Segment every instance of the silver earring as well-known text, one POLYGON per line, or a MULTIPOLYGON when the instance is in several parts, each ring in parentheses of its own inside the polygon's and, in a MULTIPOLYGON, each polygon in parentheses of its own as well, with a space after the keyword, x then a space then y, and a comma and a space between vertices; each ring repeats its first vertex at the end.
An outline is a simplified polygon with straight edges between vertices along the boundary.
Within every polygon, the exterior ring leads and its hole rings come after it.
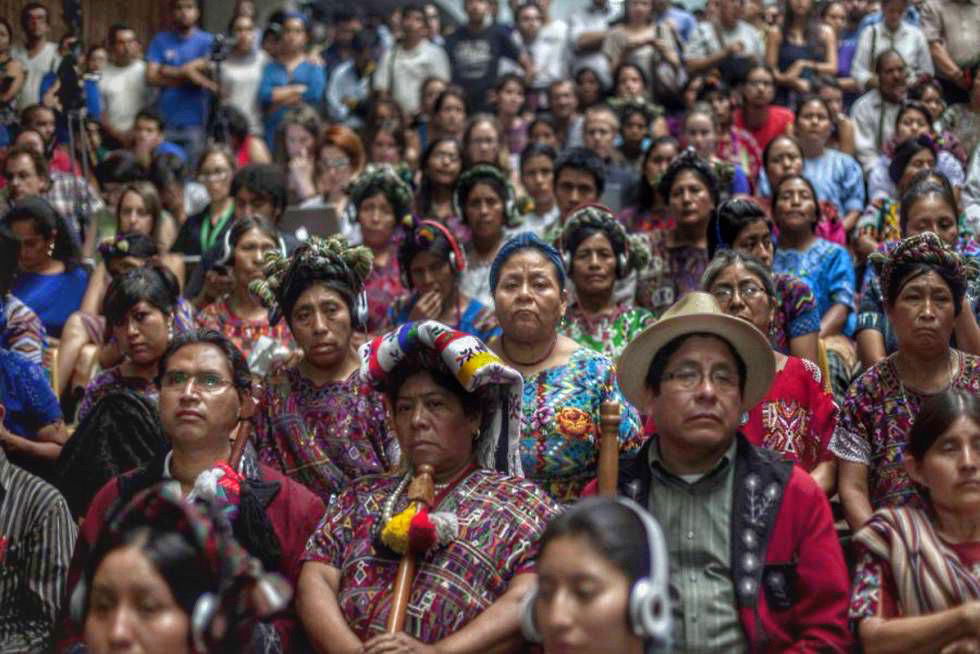
POLYGON ((747 424, 749 420, 749 414, 746 410, 741 413, 739 425, 743 426, 747 424))

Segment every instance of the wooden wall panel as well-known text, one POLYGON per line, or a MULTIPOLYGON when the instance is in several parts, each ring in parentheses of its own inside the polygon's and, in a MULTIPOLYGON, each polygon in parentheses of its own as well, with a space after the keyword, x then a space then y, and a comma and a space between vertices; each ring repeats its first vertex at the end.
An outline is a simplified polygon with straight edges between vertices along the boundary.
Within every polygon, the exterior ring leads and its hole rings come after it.
MULTIPOLYGON (((154 34, 170 24, 170 0, 82 0, 83 28, 86 47, 97 41, 104 40, 111 25, 118 22, 126 23, 136 31, 137 36, 146 47, 154 34)), ((15 43, 22 43, 22 34, 19 23, 20 10, 27 4, 27 0, 0 0, 0 14, 10 21, 15 32, 15 43)), ((62 0, 50 0, 46 3, 51 11, 51 39, 57 41, 66 31, 62 15, 62 0)))

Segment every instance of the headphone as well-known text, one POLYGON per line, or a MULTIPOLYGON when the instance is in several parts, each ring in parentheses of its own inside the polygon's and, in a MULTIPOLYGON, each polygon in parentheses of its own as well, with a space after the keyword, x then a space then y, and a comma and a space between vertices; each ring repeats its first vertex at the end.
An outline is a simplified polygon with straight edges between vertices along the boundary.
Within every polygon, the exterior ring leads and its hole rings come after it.
MULTIPOLYGON (((628 498, 616 497, 614 501, 630 510, 644 526, 650 559, 650 574, 637 580, 632 584, 628 600, 628 622, 634 634, 647 642, 647 651, 660 650, 669 650, 672 638, 672 620, 670 610, 668 578, 668 552, 661 528, 651 515, 638 504, 628 498)), ((537 626, 534 614, 538 591, 537 585, 525 598, 521 611, 521 630, 526 640, 540 644, 543 639, 537 626)))
MULTIPOLYGON (((629 239, 624 228, 621 233, 623 244, 623 250, 620 254, 616 255, 616 267, 615 271, 617 279, 623 279, 626 275, 629 257, 629 239)), ((560 246, 562 261, 568 274, 571 275, 573 254, 566 246, 566 237, 567 229, 563 229, 562 232, 560 246)), ((599 210, 608 213, 612 216, 612 212, 609 208, 597 203, 588 203, 579 206, 571 212, 570 216, 581 210, 590 208, 599 210)), ((597 225, 591 224, 587 224, 582 226, 598 227, 597 225)))
MULTIPOLYGON (((466 267, 466 258, 458 243, 457 239, 453 236, 446 226, 434 220, 423 220, 412 226, 412 231, 411 238, 417 239, 417 232, 420 228, 428 226, 435 229, 443 235, 447 240, 451 249, 449 256, 449 262, 452 272, 457 275, 462 273, 466 267)), ((400 270, 400 275, 402 286, 407 289, 412 289, 409 270, 400 270)))
MULTIPOLYGON (((234 248, 231 243, 231 234, 232 230, 230 226, 225 231, 223 239, 223 250, 220 258, 213 263, 217 266, 228 266, 233 262, 234 248)), ((285 242, 281 236, 277 233, 275 239, 277 248, 284 257, 288 256, 285 242)))
POLYGON ((362 290, 354 298, 353 306, 351 308, 351 313, 352 327, 355 329, 367 329, 369 314, 369 307, 366 292, 362 290))

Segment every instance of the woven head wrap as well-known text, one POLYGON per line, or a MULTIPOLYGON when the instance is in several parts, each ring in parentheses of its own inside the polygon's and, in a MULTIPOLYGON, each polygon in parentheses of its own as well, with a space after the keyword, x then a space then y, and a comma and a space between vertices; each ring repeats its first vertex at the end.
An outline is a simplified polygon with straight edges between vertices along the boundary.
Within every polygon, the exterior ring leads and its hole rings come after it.
POLYGON ((503 208, 504 225, 508 227, 516 227, 520 222, 520 212, 517 204, 515 191, 506 176, 498 167, 488 164, 478 164, 469 168, 461 174, 454 188, 453 195, 453 209, 456 215, 465 221, 464 209, 466 197, 477 183, 483 180, 491 180, 504 189, 503 208))
POLYGON ((571 274, 571 263, 574 253, 570 249, 570 244, 576 232, 585 229, 595 229, 606 235, 617 258, 616 274, 618 278, 623 278, 633 270, 641 270, 649 263, 651 256, 648 244, 642 237, 628 234, 624 226, 616 219, 608 208, 597 204, 587 204, 573 211, 566 220, 561 237, 561 249, 567 271, 571 274))
POLYGON ((607 101, 608 105, 617 112, 621 124, 625 123, 625 119, 632 113, 639 113, 644 116, 648 123, 651 123, 664 115, 664 108, 651 102, 645 98, 636 96, 626 98, 613 98, 607 101))
POLYGON ((889 290, 893 285, 902 281, 894 277, 903 266, 910 264, 925 264, 937 268, 937 272, 946 281, 964 288, 969 280, 977 276, 976 264, 966 261, 938 236, 932 232, 926 232, 903 239, 890 253, 876 252, 870 255, 869 259, 878 274, 886 297, 890 296, 889 290))
POLYGON ((291 596, 289 584, 277 574, 265 572, 261 563, 240 546, 233 536, 228 522, 208 509, 206 505, 184 500, 178 482, 168 481, 142 491, 112 517, 100 532, 85 575, 76 588, 71 600, 72 618, 80 623, 84 621, 89 589, 98 565, 110 551, 122 545, 133 530, 147 528, 154 532, 170 532, 179 534, 194 549, 197 560, 210 577, 208 591, 197 597, 176 597, 177 601, 190 615, 192 638, 198 651, 209 651, 210 625, 214 615, 222 615, 229 619, 233 630, 248 621, 265 617, 286 607, 291 596), (261 591, 258 603, 253 592, 257 587, 261 591))
POLYGON ((552 246, 548 244, 532 232, 524 232, 505 242, 498 252, 491 266, 490 273, 490 286, 491 294, 495 292, 498 283, 501 268, 511 257, 523 250, 531 249, 539 251, 554 265, 560 289, 564 291, 566 284, 566 274, 560 253, 552 246))
POLYGON ((347 192, 354 207, 359 207, 362 201, 368 197, 368 193, 374 194, 379 190, 391 205, 395 215, 396 224, 402 223, 411 213, 414 201, 413 191, 409 181, 395 168, 389 164, 369 164, 364 171, 348 184, 347 192))
POLYGON ((524 476, 518 447, 521 427, 523 379, 519 372, 509 367, 478 338, 469 334, 454 330, 438 321, 409 322, 363 345, 360 350, 362 378, 377 387, 382 388, 394 370, 400 366, 411 366, 413 370, 438 370, 454 377, 467 392, 481 392, 484 410, 475 449, 478 464, 484 468, 497 470, 515 476, 524 476))
POLYGON ((307 284, 311 281, 321 281, 344 297, 353 316, 364 308, 363 286, 372 269, 373 256, 370 249, 364 246, 350 247, 343 236, 335 236, 325 239, 313 235, 289 257, 285 256, 278 250, 268 251, 265 256, 265 277, 251 282, 249 288, 269 310, 270 324, 275 324, 281 319, 291 298, 293 302, 302 291, 297 285, 307 284))

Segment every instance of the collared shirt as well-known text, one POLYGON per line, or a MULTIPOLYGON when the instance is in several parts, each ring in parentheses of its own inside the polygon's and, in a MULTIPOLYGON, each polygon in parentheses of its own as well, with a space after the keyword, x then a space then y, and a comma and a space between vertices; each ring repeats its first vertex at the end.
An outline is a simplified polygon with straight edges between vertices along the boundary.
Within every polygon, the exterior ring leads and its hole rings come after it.
POLYGON ((49 651, 54 623, 58 614, 77 531, 66 502, 54 487, 9 462, 0 447, 0 654, 49 651))
POLYGON ((980 0, 927 0, 922 6, 922 30, 928 42, 941 42, 953 60, 960 67, 966 67, 980 60, 977 44, 977 34, 980 29, 980 0))
POLYGON ((851 67, 851 75, 862 89, 874 74, 876 57, 887 50, 894 49, 898 51, 906 64, 910 80, 923 73, 934 74, 934 67, 927 40, 921 29, 903 21, 893 33, 883 22, 872 25, 861 33, 851 67))
POLYGON ((855 125, 855 155, 865 172, 870 171, 881 154, 884 145, 890 141, 894 135, 896 118, 899 110, 899 105, 885 100, 877 89, 872 89, 857 99, 851 109, 850 115, 855 125))
POLYGON ((746 643, 739 619, 734 586, 731 576, 730 515, 732 510, 736 443, 735 439, 714 469, 696 480, 688 481, 669 472, 662 462, 658 441, 649 448, 649 462, 652 473, 648 507, 663 528, 669 552, 672 590, 680 596, 675 611, 680 613, 675 629, 675 652, 694 654, 716 652, 736 653, 746 651, 746 643))

